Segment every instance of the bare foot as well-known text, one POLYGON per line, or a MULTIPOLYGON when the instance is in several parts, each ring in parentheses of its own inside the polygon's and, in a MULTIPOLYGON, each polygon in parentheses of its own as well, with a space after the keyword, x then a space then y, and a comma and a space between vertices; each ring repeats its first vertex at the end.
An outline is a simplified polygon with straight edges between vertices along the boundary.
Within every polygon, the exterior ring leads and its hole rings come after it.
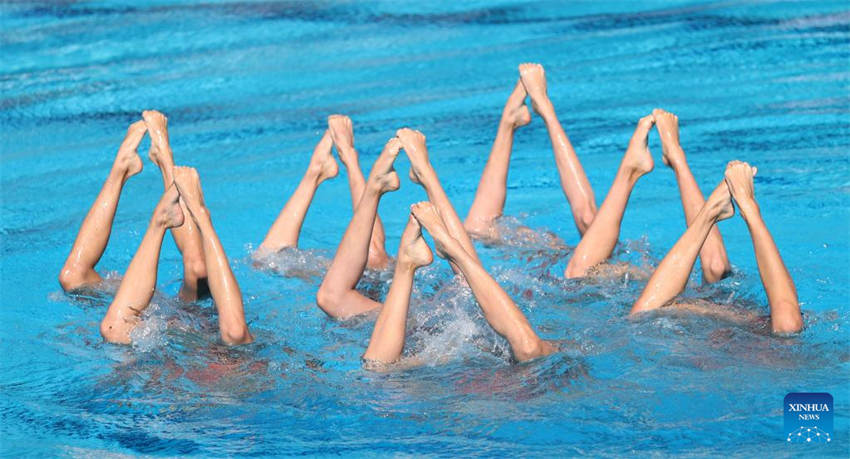
POLYGON ((434 206, 429 201, 425 201, 416 203, 411 206, 411 214, 431 235, 435 243, 435 250, 438 256, 445 259, 449 259, 451 250, 459 246, 459 244, 450 234, 442 217, 434 206))
POLYGON ((520 80, 532 101, 532 105, 535 111, 542 116, 541 110, 546 109, 551 105, 547 93, 547 87, 544 69, 542 65, 535 63, 524 63, 519 65, 520 80))
POLYGON ((753 177, 757 174, 757 168, 749 165, 748 163, 735 160, 728 163, 725 173, 725 181, 732 196, 743 214, 752 209, 755 205, 753 177))
POLYGON ((336 177, 339 171, 338 165, 331 153, 333 142, 330 132, 326 130, 323 136, 315 148, 310 161, 309 170, 317 176, 319 184, 328 179, 336 177))
POLYGON ((114 160, 113 169, 121 173, 125 179, 137 174, 142 170, 143 166, 142 162, 138 154, 137 149, 147 129, 144 122, 140 120, 131 124, 114 160))
POLYGON ((503 110, 502 117, 502 121, 508 123, 515 129, 528 124, 531 120, 531 115, 525 103, 525 99, 527 95, 525 88, 520 79, 517 83, 513 91, 509 97, 503 110))
POLYGON ((655 121, 652 115, 647 115, 639 120, 637 127, 632 137, 622 162, 622 166, 629 172, 641 176, 651 171, 654 167, 654 163, 648 147, 648 134, 655 121))
POLYGON ((421 183, 422 177, 425 172, 432 167, 429 161, 425 135, 419 131, 406 128, 401 128, 396 133, 397 137, 400 141, 411 163, 411 169, 409 174, 412 181, 417 184, 421 183))
POLYGON ((407 225, 401 237, 400 249, 398 257, 400 263, 410 266, 414 269, 431 264, 433 260, 433 255, 421 232, 421 227, 418 221, 411 215, 407 225))
POLYGON ((163 194, 158 204, 154 213, 154 218, 157 224, 161 225, 166 228, 180 227, 184 222, 184 215, 180 207, 179 202, 180 195, 176 186, 173 183, 163 194))
POLYGON ((347 165, 358 160, 357 154, 354 148, 354 139, 352 123, 351 119, 347 116, 338 114, 328 116, 328 130, 342 162, 347 165))
POLYGON ((196 170, 190 167, 174 166, 174 183, 179 191, 181 199, 186 206, 192 218, 197 224, 197 219, 206 211, 199 176, 196 170))
POLYGON ((396 137, 389 139, 379 157, 375 162, 369 175, 367 182, 367 186, 374 186, 382 194, 388 192, 397 190, 401 184, 398 176, 393 167, 393 164, 399 153, 401 148, 401 143, 396 137))
POLYGON ((716 220, 719 221, 727 219, 734 215, 734 208, 732 204, 732 196, 725 181, 719 184, 707 199, 705 205, 709 210, 711 216, 716 215, 716 220))
POLYGON ((662 145, 662 151, 663 153, 662 160, 665 165, 672 167, 677 164, 685 161, 685 157, 679 142, 679 136, 678 117, 674 114, 661 109, 654 109, 652 115, 655 120, 656 126, 662 145))
POLYGON ((147 110, 142 112, 142 116, 150 134, 151 142, 149 153, 150 160, 160 168, 166 179, 170 176, 171 170, 174 166, 173 156, 169 141, 167 126, 167 118, 161 112, 154 110, 147 110))

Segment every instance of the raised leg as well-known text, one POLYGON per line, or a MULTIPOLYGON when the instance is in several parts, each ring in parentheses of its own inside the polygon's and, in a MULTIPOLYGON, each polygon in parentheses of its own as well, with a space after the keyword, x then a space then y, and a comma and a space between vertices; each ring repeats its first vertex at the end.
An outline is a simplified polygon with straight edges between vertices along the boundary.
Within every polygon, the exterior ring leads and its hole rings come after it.
POLYGON ((219 326, 221 339, 229 346, 253 342, 253 338, 246 324, 241 291, 232 271, 227 257, 213 226, 209 211, 205 205, 199 177, 195 169, 186 167, 174 167, 174 180, 180 192, 180 199, 200 231, 205 264, 207 268, 209 288, 219 316, 219 326))
MULTIPOLYGON (((190 219, 186 224, 171 230, 171 234, 183 258, 184 277, 179 294, 180 299, 187 302, 194 301, 208 294, 207 273, 200 232, 195 222, 190 219)), ((160 168, 165 189, 173 184, 173 175, 174 161, 167 128, 167 118, 160 112, 152 110, 142 112, 151 140, 149 156, 152 162, 160 168)), ((185 204, 181 202, 181 210, 186 213, 185 204)))
MULTIPOLYGON (((475 261, 480 263, 477 253, 468 234, 446 194, 432 165, 429 160, 425 137, 421 132, 405 128, 397 131, 397 135, 411 163, 410 178, 416 183, 420 184, 425 190, 430 202, 438 209, 452 238, 456 239, 464 249, 475 261)), ((453 269, 457 272, 458 268, 452 264, 453 269)))
POLYGON ((588 269, 608 259, 613 251, 619 238, 621 222, 632 190, 638 179, 653 169, 654 163, 647 145, 647 138, 654 121, 651 114, 640 120, 622 160, 614 181, 604 201, 592 223, 585 233, 575 250, 565 270, 565 277, 569 278, 584 277, 588 269))
POLYGON ((127 179, 141 171, 143 166, 137 152, 137 148, 146 130, 144 121, 137 121, 130 126, 117 154, 110 172, 81 226, 70 253, 59 274, 59 283, 66 292, 99 283, 102 279, 94 269, 104 252, 110 236, 113 222, 122 189, 127 179))
POLYGON ((378 308, 381 304, 362 295, 355 288, 367 265, 371 235, 377 215, 379 200, 384 193, 398 189, 399 179, 393 168, 393 163, 402 147, 398 139, 392 138, 388 142, 373 166, 361 197, 332 262, 317 292, 317 305, 332 318, 343 319, 378 308))
POLYGON ((803 322, 795 286, 781 257, 777 247, 761 215, 759 207, 754 198, 753 178, 757 169, 741 161, 732 161, 727 166, 725 180, 742 217, 746 221, 752 240, 759 271, 768 299, 773 333, 796 333, 802 329, 803 322))
MULTIPOLYGON (((686 221, 686 226, 690 224, 704 204, 704 198, 688 166, 684 152, 679 141, 678 116, 660 109, 655 109, 653 113, 663 150, 663 162, 673 170, 676 176, 686 221)), ((718 226, 713 226, 700 252, 700 257, 704 283, 718 282, 732 270, 718 226)))
POLYGON ((526 92, 522 82, 518 81, 503 110, 496 137, 479 183, 473 203, 464 222, 464 226, 468 233, 477 237, 492 237, 492 225, 494 220, 502 215, 506 198, 507 179, 514 134, 516 129, 529 123, 531 119, 528 109, 525 105, 526 92))
MULTIPOLYGON (((354 147, 354 141, 352 123, 349 117, 342 115, 330 115, 328 119, 328 127, 340 158, 347 170, 352 201, 352 208, 356 209, 364 191, 366 181, 360 167, 358 154, 354 147)), ((367 265, 371 269, 381 270, 388 266, 390 259, 385 248, 385 231, 380 217, 376 216, 371 235, 367 265)))
POLYGON ((377 319, 366 351, 363 356, 364 360, 386 364, 396 362, 400 357, 404 347, 407 317, 415 270, 431 263, 433 259, 430 249, 422 237, 421 228, 418 222, 411 216, 401 238, 393 280, 382 309, 377 319))
POLYGON ((593 190, 573 147, 570 142, 557 117, 553 105, 548 97, 544 68, 539 64, 526 63, 519 66, 521 80, 532 101, 532 107, 544 120, 548 130, 563 191, 570 205, 576 226, 580 234, 584 234, 590 226, 596 216, 596 204, 593 190))
POLYGON ((338 170, 338 165, 331 154, 332 142, 330 134, 327 130, 315 148, 308 167, 300 183, 281 211, 259 247, 262 252, 274 252, 286 247, 296 247, 304 220, 317 188, 323 181, 337 176, 338 170))
POLYGON ((178 202, 179 196, 177 188, 173 185, 166 190, 154 211, 151 221, 139 247, 128 267, 117 292, 100 326, 101 334, 107 342, 130 344, 130 331, 136 326, 140 314, 148 305, 155 290, 157 275, 157 267, 163 239, 166 229, 182 225, 185 219, 178 202))
POLYGON ((528 360, 553 353, 557 350, 552 344, 539 338, 529 322, 510 297, 473 256, 466 252, 460 242, 452 236, 437 207, 428 201, 412 205, 412 213, 419 222, 433 237, 438 255, 450 261, 459 268, 465 278, 481 308, 487 321, 494 330, 508 340, 515 358, 520 361, 528 360))
POLYGON ((721 182, 709 197, 688 228, 663 259, 649 280, 641 295, 631 309, 631 314, 656 309, 666 305, 678 295, 685 287, 698 255, 713 226, 716 222, 731 217, 734 213, 729 190, 725 183, 721 182))

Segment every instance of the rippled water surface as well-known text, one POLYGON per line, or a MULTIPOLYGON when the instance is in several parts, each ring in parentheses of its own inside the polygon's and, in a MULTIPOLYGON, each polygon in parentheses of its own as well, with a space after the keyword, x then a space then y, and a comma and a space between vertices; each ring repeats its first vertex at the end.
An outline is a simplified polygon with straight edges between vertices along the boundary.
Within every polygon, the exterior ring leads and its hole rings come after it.
MULTIPOLYGON (((835 442, 810 454, 848 455, 850 354, 850 129, 850 8, 847 3, 697 2, 455 2, 454 6, 391 2, 209 2, 202 4, 155 2, 19 2, 1 4, 0 131, 2 142, 0 429, 0 452, 9 455, 191 454, 196 456, 297 454, 572 455, 672 454, 797 455, 801 449, 783 444, 782 399, 788 391, 826 391, 835 396, 835 442), (329 113, 350 114, 366 168, 395 129, 408 124, 426 133, 436 169, 461 215, 469 208, 504 103, 523 61, 539 61, 547 68, 550 95, 601 203, 636 120, 660 105, 681 118, 683 144, 703 191, 720 181, 726 161, 739 158, 759 166, 755 192, 804 303, 806 330, 785 340, 714 319, 669 313, 627 321, 625 315, 645 282, 631 277, 569 282, 559 276, 578 237, 559 184, 544 124, 538 118, 517 133, 510 173, 505 225, 553 232, 568 245, 560 250, 522 236, 503 246, 479 248, 486 266, 517 301, 543 337, 569 342, 566 352, 524 365, 511 364, 506 344, 489 329, 468 291, 456 284, 444 262, 419 273, 408 330, 408 351, 429 363, 422 367, 376 375, 360 368, 373 320, 331 322, 314 305, 315 290, 351 215, 346 176, 322 184, 304 225, 301 247, 254 265, 250 256, 296 184, 329 113), (243 291, 256 344, 229 349, 217 343, 216 315, 209 301, 185 306, 174 299, 182 274, 179 254, 169 236, 162 251, 157 294, 133 347, 104 345, 96 327, 111 297, 73 298, 62 293, 55 278, 128 124, 146 107, 167 112, 177 161, 199 169, 213 218, 243 291)), ((650 270, 685 228, 674 175, 661 164, 657 134, 649 141, 659 167, 637 184, 624 220, 616 258, 650 270)), ((97 269, 117 278, 130 261, 161 191, 159 172, 149 163, 124 189, 109 246, 97 269)), ((720 224, 735 274, 712 288, 700 287, 696 274, 685 295, 767 313, 747 227, 737 218, 720 224)), ((385 197, 379 209, 394 253, 410 204, 425 195, 405 178, 401 190, 385 197)), ((376 275, 363 284, 381 294, 389 279, 376 275)))

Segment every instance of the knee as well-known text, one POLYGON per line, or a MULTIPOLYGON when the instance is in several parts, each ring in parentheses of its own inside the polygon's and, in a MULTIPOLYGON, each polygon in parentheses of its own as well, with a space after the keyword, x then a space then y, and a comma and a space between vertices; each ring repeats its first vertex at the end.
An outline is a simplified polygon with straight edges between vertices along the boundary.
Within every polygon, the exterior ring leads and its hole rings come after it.
POLYGON ((76 289, 80 287, 84 284, 84 277, 68 266, 64 266, 60 272, 58 278, 60 284, 64 291, 68 292, 76 289))
POLYGON ((221 337, 224 342, 229 345, 236 345, 249 343, 253 341, 253 337, 245 324, 238 326, 234 326, 226 328, 221 328, 220 333, 221 337))
POLYGON ((100 332, 105 341, 118 344, 130 344, 129 332, 124 328, 119 320, 107 316, 100 322, 100 332))
POLYGON ((543 355, 544 344, 540 338, 535 338, 533 339, 527 339, 523 340, 512 347, 515 358, 519 361, 524 361, 533 359, 543 355))
POLYGON ((730 271, 725 261, 718 257, 709 260, 704 269, 704 277, 707 282, 711 283, 720 281, 727 276, 730 271))
POLYGON ((338 292, 331 288, 329 288, 323 283, 318 289, 316 297, 316 303, 324 312, 333 317, 337 316, 336 311, 338 310, 341 303, 341 299, 342 295, 338 292))
MULTIPOLYGON (((803 321, 800 313, 790 313, 780 317, 772 318, 772 328, 774 333, 779 334, 792 334, 800 332, 803 327, 803 321)), ((795 309, 799 307, 796 303, 792 304, 790 303, 785 306, 789 309, 795 309)))
POLYGON ((589 207, 579 215, 579 223, 582 227, 582 234, 590 227, 595 218, 596 214, 596 210, 595 206, 591 206, 593 207, 589 207))
POLYGON ((192 279, 196 281, 200 279, 204 279, 207 278, 207 269, 204 260, 200 259, 198 260, 194 260, 188 261, 184 263, 184 275, 186 279, 192 279))

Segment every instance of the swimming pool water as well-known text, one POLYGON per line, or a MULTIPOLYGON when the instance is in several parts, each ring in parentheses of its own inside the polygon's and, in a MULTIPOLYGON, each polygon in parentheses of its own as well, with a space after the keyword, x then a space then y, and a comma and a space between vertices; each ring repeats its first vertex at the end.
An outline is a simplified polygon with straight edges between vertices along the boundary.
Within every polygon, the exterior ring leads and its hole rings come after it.
MULTIPOLYGON (((850 354, 850 129, 850 9, 845 2, 544 2, 459 2, 453 5, 388 2, 155 2, 31 2, 0 5, 3 57, 0 63, 1 300, 0 453, 7 456, 137 454, 215 456, 246 455, 576 455, 655 455, 848 455, 850 354), (567 281, 561 277, 569 252, 527 240, 479 249, 485 265, 517 301, 544 338, 574 341, 569 351, 524 365, 511 364, 506 344, 489 329, 468 292, 454 284, 446 264, 439 261, 418 275, 409 324, 408 350, 431 364, 381 375, 363 371, 359 359, 371 332, 372 321, 331 322, 314 306, 315 289, 351 215, 345 174, 321 186, 304 225, 300 251, 284 253, 255 267, 250 256, 299 179, 329 113, 351 115, 362 164, 367 170, 387 138, 404 125, 426 133, 433 162, 459 213, 465 215, 473 196, 505 100, 517 78, 516 65, 527 61, 545 64, 552 99, 601 203, 637 119, 657 106, 678 113, 682 142, 699 185, 706 192, 720 180, 727 160, 742 159, 757 165, 756 196, 798 288, 807 326, 799 336, 784 339, 707 318, 667 313, 630 321, 624 316, 644 284, 638 279, 567 281), (167 113, 177 162, 198 168, 216 227, 242 288, 255 344, 229 349, 219 345, 211 302, 181 306, 174 298, 182 275, 179 254, 167 236, 159 267, 159 291, 132 348, 102 344, 97 327, 110 297, 74 298, 64 295, 55 279, 129 123, 148 107, 167 113), (835 399, 835 442, 819 448, 783 445, 782 399, 790 391, 831 392, 835 399), (308 272, 299 278, 282 275, 292 269, 308 272)), ((505 220, 556 234, 573 248, 579 239, 558 183, 545 126, 538 118, 516 133, 505 220)), ((624 219, 617 259, 654 267, 685 228, 674 175, 660 163, 660 145, 654 131, 649 138, 657 169, 637 183, 624 219)), ((161 190, 160 174, 146 159, 145 170, 126 185, 100 272, 122 273, 134 253, 161 190)), ((720 224, 735 273, 714 287, 701 288, 695 274, 686 294, 767 312, 746 226, 739 217, 720 224)), ((425 195, 404 177, 401 190, 384 197, 380 208, 393 254, 410 205, 425 195)), ((366 284, 385 290, 388 278, 376 276, 366 284)))

